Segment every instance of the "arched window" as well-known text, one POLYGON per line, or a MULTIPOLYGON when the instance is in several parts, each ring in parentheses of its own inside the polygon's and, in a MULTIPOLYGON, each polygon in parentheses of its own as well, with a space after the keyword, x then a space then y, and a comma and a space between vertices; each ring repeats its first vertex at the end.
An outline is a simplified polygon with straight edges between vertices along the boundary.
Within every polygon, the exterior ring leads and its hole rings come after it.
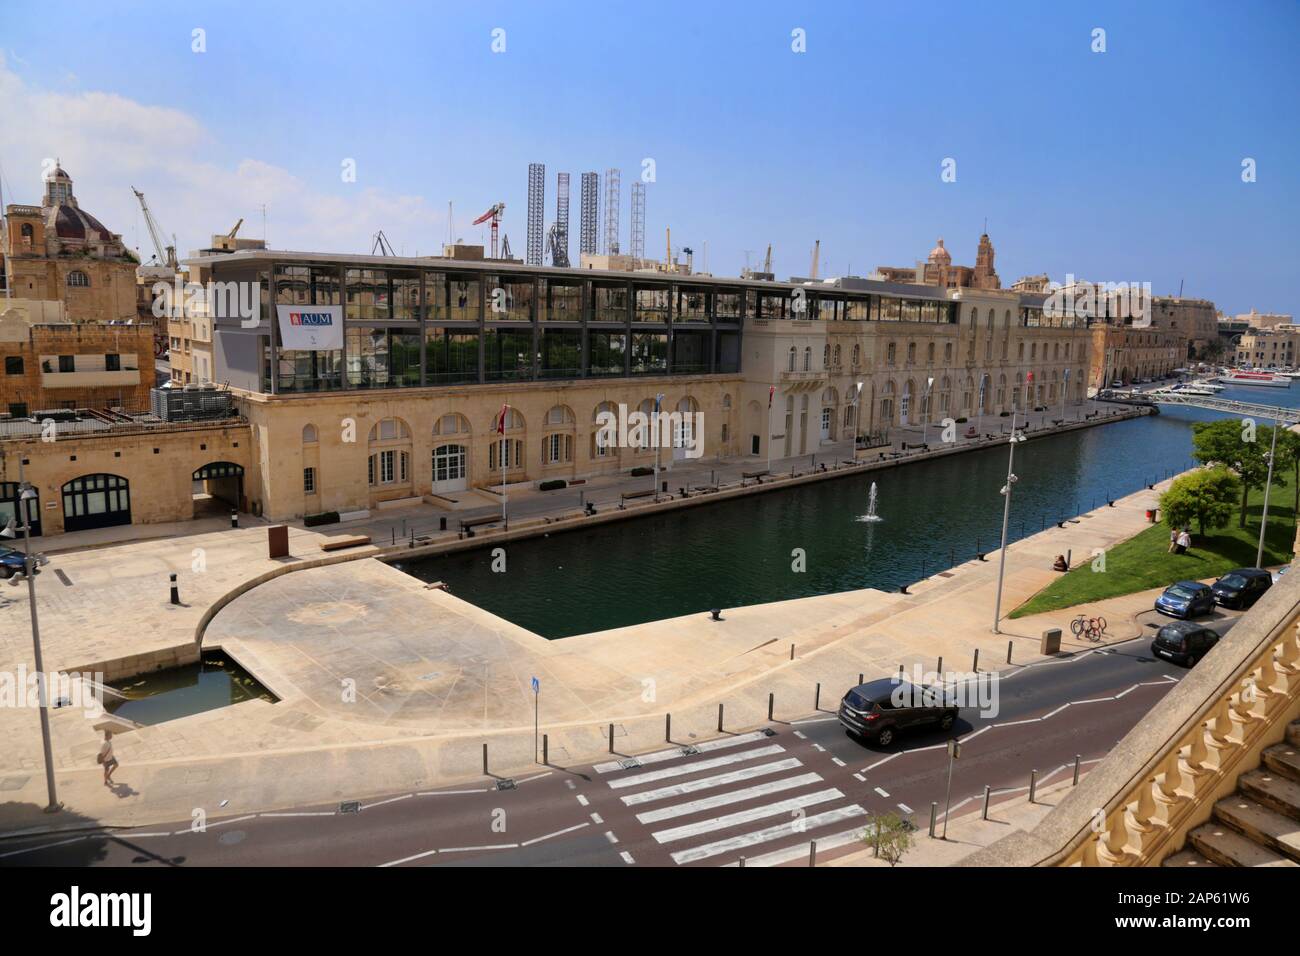
POLYGON ((91 285, 90 280, 86 273, 80 270, 74 270, 68 273, 66 281, 68 287, 75 288, 87 288, 91 285))
POLYGON ((794 372, 797 368, 797 349, 795 346, 791 346, 788 355, 788 370, 794 372))
POLYGON ((441 416, 435 421, 432 432, 435 437, 446 436, 468 436, 470 432, 469 422, 464 416, 458 413, 450 413, 441 416))
POLYGON ((945 343, 944 356, 944 364, 950 364, 952 360, 953 346, 951 342, 945 343))
MULTIPOLYGON (((517 409, 512 406, 506 409, 505 428, 506 432, 525 428, 525 422, 523 416, 517 409)), ((497 416, 494 415, 489 427, 490 432, 496 433, 498 427, 497 416)))
POLYGON ((304 444, 313 443, 318 442, 318 432, 316 427, 312 424, 306 424, 302 430, 302 440, 304 444))
POLYGON ((549 409, 546 416, 546 425, 552 426, 573 425, 576 420, 573 412, 567 405, 557 405, 549 409))
POLYGON ((933 365, 935 357, 936 351, 935 343, 932 342, 927 345, 927 365, 933 365))
POLYGON ((410 483, 410 457, 411 435, 406 423, 397 417, 379 420, 372 428, 368 437, 368 484, 372 487, 384 488, 410 483))
POLYGON ((730 409, 732 406, 732 397, 728 392, 722 396, 721 405, 722 409, 730 409))
POLYGON ((830 344, 825 344, 823 351, 823 368, 830 368, 830 344))
MULTIPOLYGON (((892 366, 896 364, 896 343, 890 342, 887 346, 887 365, 892 366)), ((854 345, 854 363, 857 364, 857 352, 858 346, 854 345)))
POLYGON ((812 351, 811 347, 805 347, 803 365, 803 372, 811 371, 811 361, 812 351))
POLYGON ((835 368, 839 368, 841 363, 841 346, 837 344, 834 348, 833 357, 833 363, 835 368))
POLYGON ((853 347, 852 358, 852 364, 855 368, 859 365, 860 359, 860 345, 856 343, 853 347))
POLYGON ((909 365, 915 363, 916 359, 916 344, 912 342, 907 345, 907 362, 909 365))
POLYGON ((34 242, 34 231, 33 226, 29 223, 24 223, 21 227, 20 234, 23 244, 29 246, 34 242))
POLYGON ((618 417, 618 410, 614 403, 606 401, 597 405, 593 412, 593 429, 591 437, 590 458, 595 459, 617 457, 618 451, 617 421, 618 417))
POLYGON ((994 327, 994 322, 995 314, 994 309, 990 308, 987 317, 987 330, 992 331, 994 327))

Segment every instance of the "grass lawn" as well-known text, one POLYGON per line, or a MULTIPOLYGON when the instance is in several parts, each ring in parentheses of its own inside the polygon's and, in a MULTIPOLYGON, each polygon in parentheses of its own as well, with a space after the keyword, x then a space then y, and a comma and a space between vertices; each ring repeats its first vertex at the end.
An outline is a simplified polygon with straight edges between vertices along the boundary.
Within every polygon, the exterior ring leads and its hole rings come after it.
MULTIPOLYGON (((1202 536, 1192 527, 1193 544, 1187 555, 1168 554, 1169 526, 1162 521, 1110 549, 1105 556, 1105 573, 1093 571, 1091 561, 1069 571, 1009 615, 1013 619, 1173 584, 1176 580, 1212 578, 1236 567, 1255 566, 1263 498, 1263 489, 1251 493, 1248 503, 1246 529, 1238 529, 1236 513, 1228 526, 1202 536)), ((1290 562, 1295 538, 1294 488, 1274 485, 1271 495, 1264 555, 1265 567, 1290 562)))

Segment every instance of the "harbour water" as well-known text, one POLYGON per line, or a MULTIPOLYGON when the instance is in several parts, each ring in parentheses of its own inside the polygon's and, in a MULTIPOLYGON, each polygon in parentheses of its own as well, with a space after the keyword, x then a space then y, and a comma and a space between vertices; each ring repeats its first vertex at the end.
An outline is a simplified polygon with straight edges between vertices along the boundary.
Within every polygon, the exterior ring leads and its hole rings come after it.
MULTIPOLYGON (((702 611, 868 587, 892 590, 998 547, 1007 459, 1005 444, 983 450, 666 513, 508 544, 505 573, 492 572, 489 548, 402 564, 403 569, 425 581, 446 580, 453 594, 550 639, 702 611), (872 483, 876 483, 878 521, 863 522, 872 483), (794 571, 798 548, 805 554, 806 571, 794 571)), ((1160 414, 1041 438, 1017 445, 1010 536, 1013 541, 1192 466, 1192 422, 1219 418, 1218 412, 1176 407, 1160 414)), ((1300 407, 1300 387, 1285 389, 1226 388, 1219 398, 1300 407)))

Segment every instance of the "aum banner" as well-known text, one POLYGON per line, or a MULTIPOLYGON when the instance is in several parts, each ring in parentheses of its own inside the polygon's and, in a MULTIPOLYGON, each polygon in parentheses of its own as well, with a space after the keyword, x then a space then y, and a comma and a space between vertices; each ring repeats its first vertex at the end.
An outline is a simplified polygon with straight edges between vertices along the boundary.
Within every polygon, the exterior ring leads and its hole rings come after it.
POLYGON ((343 346, 343 324, 342 305, 317 306, 277 305, 282 348, 292 350, 341 350, 343 346))

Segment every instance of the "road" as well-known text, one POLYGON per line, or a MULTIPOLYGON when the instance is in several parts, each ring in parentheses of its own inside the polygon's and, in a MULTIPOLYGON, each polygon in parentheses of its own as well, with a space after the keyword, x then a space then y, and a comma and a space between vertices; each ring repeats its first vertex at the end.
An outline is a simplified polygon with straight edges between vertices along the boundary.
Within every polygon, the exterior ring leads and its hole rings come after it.
MULTIPOLYGON (((1187 672, 1149 655, 1149 635, 1118 645, 1003 671, 995 683, 996 714, 966 706, 954 731, 904 734, 893 748, 879 748, 848 737, 833 714, 839 695, 805 718, 709 739, 675 741, 659 751, 572 768, 544 767, 511 781, 488 778, 465 785, 345 803, 209 820, 199 833, 186 821, 137 829, 41 836, 0 841, 0 865, 193 866, 325 865, 370 866, 620 866, 735 865, 743 855, 748 867, 806 861, 809 841, 817 839, 819 858, 853 849, 868 814, 892 811, 909 817, 924 832, 933 800, 942 814, 947 776, 946 739, 957 734, 964 744, 954 772, 952 814, 978 812, 986 784, 998 799, 1024 799, 1032 769, 1044 785, 1070 777, 1076 753, 1086 773, 1187 672)), ((1235 622, 1236 614, 1206 623, 1223 633, 1235 622)))

